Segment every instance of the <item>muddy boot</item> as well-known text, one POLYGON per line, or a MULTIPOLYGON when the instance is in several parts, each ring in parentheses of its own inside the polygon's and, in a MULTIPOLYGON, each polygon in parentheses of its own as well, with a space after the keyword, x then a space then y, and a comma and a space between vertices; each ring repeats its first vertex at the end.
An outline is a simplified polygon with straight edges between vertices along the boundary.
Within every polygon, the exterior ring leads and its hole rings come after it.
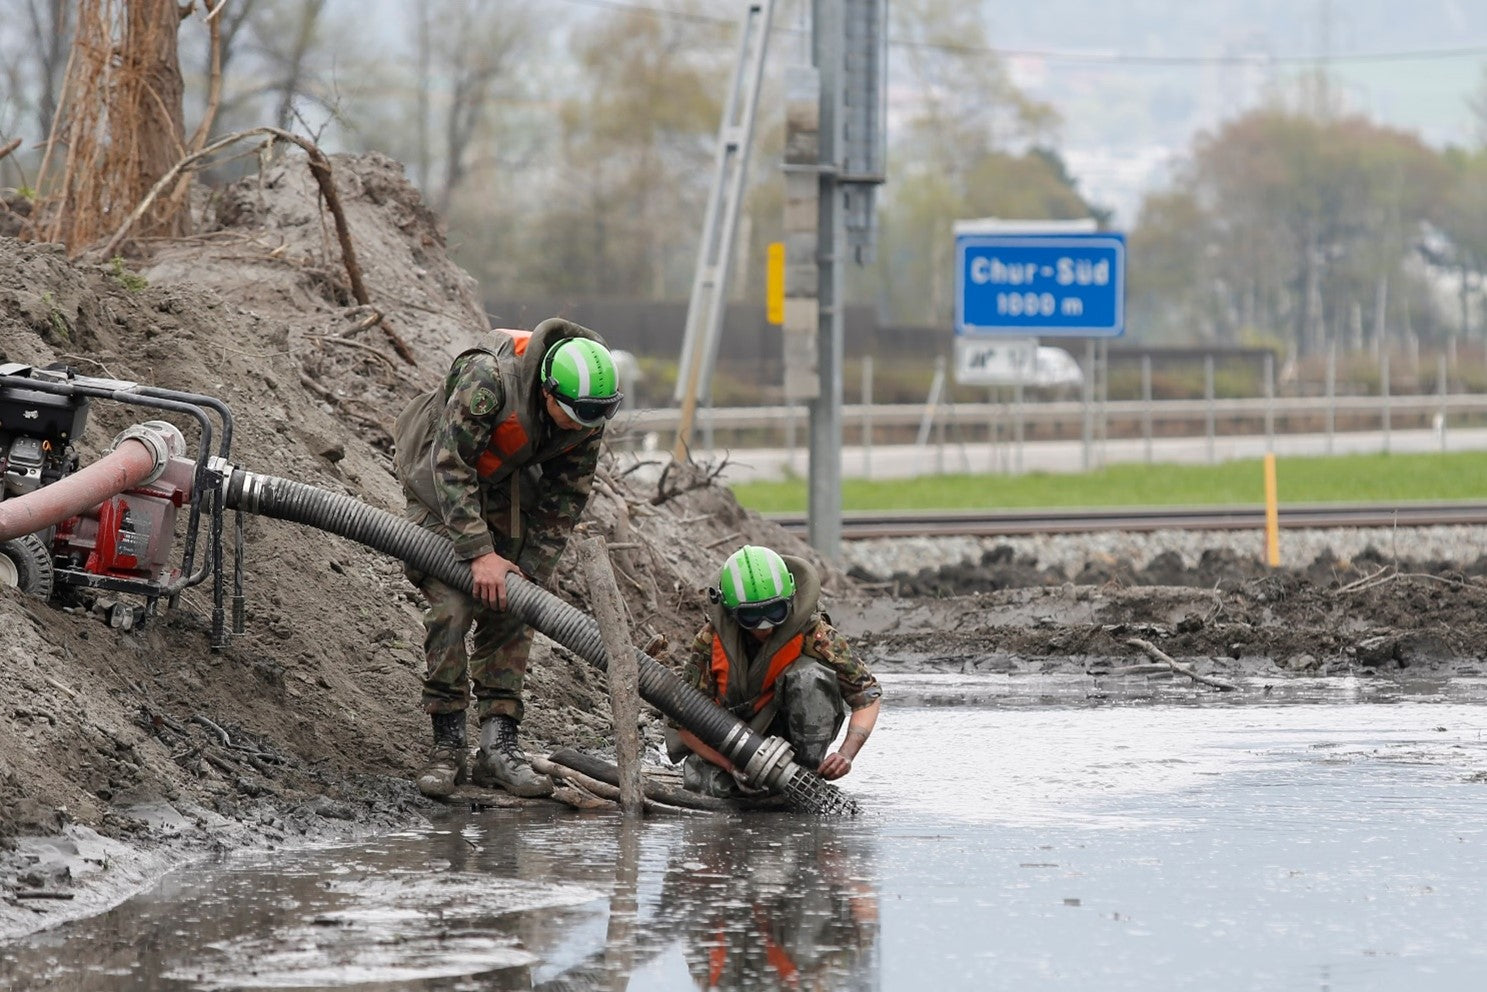
POLYGON ((423 795, 432 798, 446 798, 466 779, 467 749, 465 730, 465 712, 432 714, 434 744, 427 763, 417 777, 417 787, 423 795))
POLYGON ((536 773, 517 741, 517 722, 509 716, 496 715, 481 723, 480 746, 473 771, 473 779, 477 785, 487 788, 499 788, 519 797, 538 797, 552 795, 555 786, 549 777, 536 773))

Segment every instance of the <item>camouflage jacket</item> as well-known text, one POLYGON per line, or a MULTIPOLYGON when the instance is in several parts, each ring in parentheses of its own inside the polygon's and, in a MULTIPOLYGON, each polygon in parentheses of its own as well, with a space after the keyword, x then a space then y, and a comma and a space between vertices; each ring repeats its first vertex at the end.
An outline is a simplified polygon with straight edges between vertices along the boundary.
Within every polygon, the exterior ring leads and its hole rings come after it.
POLYGON ((881 697, 881 689, 873 673, 853 655, 844 637, 830 625, 829 617, 819 611, 820 577, 813 564, 794 555, 781 555, 796 584, 791 616, 762 643, 753 641, 719 604, 712 605, 710 620, 694 638, 683 672, 683 679, 721 704, 733 709, 759 696, 771 660, 795 635, 802 635, 801 656, 813 658, 834 671, 843 699, 853 710, 863 708, 881 697), (720 639, 731 670, 725 698, 720 699, 712 664, 714 642, 720 639))
POLYGON ((547 580, 587 504, 601 447, 603 428, 561 431, 546 414, 539 382, 541 359, 552 345, 570 335, 599 339, 596 334, 568 321, 551 319, 537 326, 524 354, 518 356, 507 338, 495 350, 471 349, 455 358, 442 386, 415 399, 398 418, 394 433, 396 471, 413 515, 452 539, 456 556, 468 561, 494 550, 513 561, 538 582, 547 580), (497 429, 514 416, 526 443, 483 474, 479 467, 497 429))
MULTIPOLYGON (((834 671, 844 701, 853 710, 862 709, 882 697, 881 687, 870 669, 853 655, 844 637, 831 626, 825 613, 812 615, 801 631, 803 635, 802 655, 814 658, 834 671)), ((717 687, 711 666, 714 640, 718 633, 710 621, 698 632, 690 647, 681 678, 716 701, 717 687)), ((759 656, 766 657, 762 644, 759 656)), ((737 663, 730 654, 730 661, 737 663)))

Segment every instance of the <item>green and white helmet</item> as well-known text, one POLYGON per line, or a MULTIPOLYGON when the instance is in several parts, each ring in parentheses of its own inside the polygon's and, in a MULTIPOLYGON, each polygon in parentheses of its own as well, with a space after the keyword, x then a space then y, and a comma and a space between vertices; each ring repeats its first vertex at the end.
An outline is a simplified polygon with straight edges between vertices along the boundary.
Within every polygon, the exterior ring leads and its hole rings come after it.
POLYGON ((788 567, 779 554, 770 549, 757 546, 745 546, 729 556, 723 565, 715 592, 716 599, 740 626, 752 629, 774 627, 784 622, 790 613, 796 586, 788 567))
POLYGON ((722 604, 730 610, 742 605, 757 605, 793 597, 796 583, 781 556, 771 549, 752 545, 743 547, 729 556, 722 568, 719 579, 719 588, 722 604))
POLYGON ((586 426, 595 426, 614 416, 623 398, 615 365, 609 350, 603 345, 587 338, 569 337, 552 346, 544 357, 542 369, 542 384, 571 418, 586 426))

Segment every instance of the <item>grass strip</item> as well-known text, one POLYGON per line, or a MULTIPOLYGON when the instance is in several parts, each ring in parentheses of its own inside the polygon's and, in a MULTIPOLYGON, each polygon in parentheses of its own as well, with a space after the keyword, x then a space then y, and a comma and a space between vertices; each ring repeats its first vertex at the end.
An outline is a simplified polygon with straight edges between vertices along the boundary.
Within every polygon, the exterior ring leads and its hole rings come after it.
MULTIPOLYGON (((1087 473, 1029 473, 1021 475, 944 475, 885 480, 843 479, 842 490, 843 510, 916 510, 1235 505, 1263 504, 1262 459, 1242 459, 1210 465, 1174 464, 1118 464, 1087 473)), ((1278 496, 1280 503, 1348 503, 1466 501, 1487 498, 1487 452, 1277 457, 1278 496)), ((806 479, 739 483, 731 487, 741 505, 763 513, 805 512, 807 501, 806 479)))

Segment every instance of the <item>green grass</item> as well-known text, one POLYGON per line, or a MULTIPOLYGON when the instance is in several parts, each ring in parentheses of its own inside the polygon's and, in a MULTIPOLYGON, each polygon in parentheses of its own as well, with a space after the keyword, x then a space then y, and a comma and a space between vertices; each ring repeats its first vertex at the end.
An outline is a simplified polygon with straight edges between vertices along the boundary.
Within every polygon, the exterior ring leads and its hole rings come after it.
MULTIPOLYGON (((1240 505, 1264 503, 1262 460, 1254 458, 1211 465, 1163 464, 1120 464, 1084 474, 951 475, 877 481, 846 478, 842 485, 843 508, 847 511, 937 509, 1240 505)), ((1440 454, 1382 454, 1305 458, 1277 458, 1277 487, 1279 503, 1367 503, 1385 501, 1457 501, 1487 498, 1487 451, 1440 454)), ((806 511, 806 480, 740 483, 731 487, 742 506, 764 513, 806 511)))

